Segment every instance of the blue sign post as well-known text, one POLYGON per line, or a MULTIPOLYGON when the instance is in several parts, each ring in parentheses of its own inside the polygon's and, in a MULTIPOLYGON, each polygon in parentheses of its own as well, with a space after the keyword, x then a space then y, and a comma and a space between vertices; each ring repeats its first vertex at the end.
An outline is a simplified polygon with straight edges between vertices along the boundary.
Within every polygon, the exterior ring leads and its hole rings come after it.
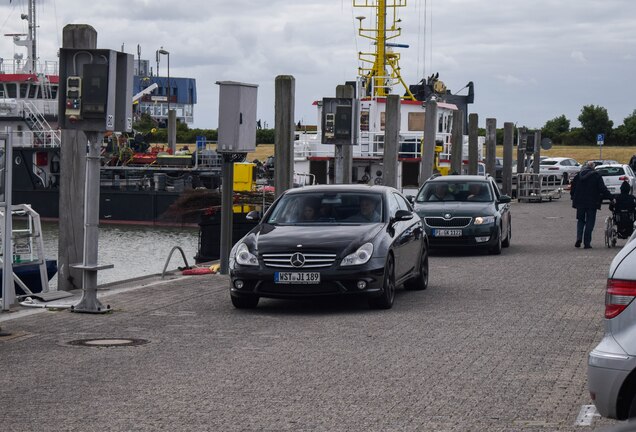
POLYGON ((605 134, 601 133, 597 134, 597 144, 599 147, 599 159, 602 159, 602 147, 604 143, 605 134))

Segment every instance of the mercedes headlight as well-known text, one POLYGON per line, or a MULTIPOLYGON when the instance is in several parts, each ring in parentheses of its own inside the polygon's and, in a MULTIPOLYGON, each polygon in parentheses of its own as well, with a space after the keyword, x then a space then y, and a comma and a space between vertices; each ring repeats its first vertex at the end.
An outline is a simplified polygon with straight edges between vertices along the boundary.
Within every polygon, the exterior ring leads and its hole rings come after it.
POLYGON ((373 251, 373 243, 366 243, 360 247, 353 253, 346 256, 341 262, 341 266, 359 265, 367 263, 370 259, 372 255, 373 251))
POLYGON ((482 216, 480 217, 476 217, 474 221, 475 226, 476 225, 480 225, 491 224, 495 222, 495 217, 493 216, 482 216))
POLYGON ((236 262, 240 265, 251 266, 258 266, 258 260, 256 256, 249 251, 249 249, 245 243, 241 243, 236 249, 235 258, 236 262))

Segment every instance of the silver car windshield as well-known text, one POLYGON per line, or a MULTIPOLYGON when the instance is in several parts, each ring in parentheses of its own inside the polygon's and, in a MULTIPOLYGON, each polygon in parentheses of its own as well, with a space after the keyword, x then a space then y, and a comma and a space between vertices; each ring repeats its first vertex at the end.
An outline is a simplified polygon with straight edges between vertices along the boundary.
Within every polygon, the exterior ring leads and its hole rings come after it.
POLYGON ((357 224, 378 223, 383 221, 384 209, 382 195, 378 194, 365 194, 349 192, 329 193, 315 192, 285 195, 279 200, 267 219, 266 223, 278 225, 330 224, 357 224))

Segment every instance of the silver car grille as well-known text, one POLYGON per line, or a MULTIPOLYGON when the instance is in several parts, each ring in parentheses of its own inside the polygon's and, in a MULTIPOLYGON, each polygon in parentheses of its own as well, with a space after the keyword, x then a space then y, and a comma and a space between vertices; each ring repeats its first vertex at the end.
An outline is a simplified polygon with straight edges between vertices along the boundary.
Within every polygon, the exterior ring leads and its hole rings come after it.
POLYGON ((292 252, 290 253, 277 253, 263 254, 262 256, 264 264, 268 267, 287 268, 299 269, 318 268, 330 267, 336 261, 336 254, 306 253, 292 252), (298 259, 293 260, 296 265, 292 264, 292 258, 301 258, 297 255, 301 255, 304 262, 302 265, 298 265, 298 259))
POLYGON ((455 217, 447 219, 440 217, 425 217, 424 219, 426 224, 431 227, 436 228, 446 228, 451 227, 455 228, 466 227, 471 223, 472 219, 471 217, 455 217))

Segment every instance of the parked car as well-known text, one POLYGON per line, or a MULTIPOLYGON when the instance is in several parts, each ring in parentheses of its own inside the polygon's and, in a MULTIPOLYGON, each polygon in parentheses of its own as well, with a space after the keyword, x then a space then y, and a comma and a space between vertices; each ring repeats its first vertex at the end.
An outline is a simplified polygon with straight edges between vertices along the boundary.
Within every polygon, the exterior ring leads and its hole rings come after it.
POLYGON ((415 200, 415 210, 422 219, 431 247, 471 247, 487 249, 491 254, 500 254, 503 247, 509 247, 512 233, 511 226, 510 197, 501 194, 495 180, 490 176, 466 175, 457 176, 452 175, 432 178, 426 181, 419 190, 415 200))
POLYGON ((495 157, 495 174, 494 176, 496 181, 499 182, 503 181, 503 158, 499 157, 495 157))
POLYGON ((585 161, 583 165, 585 165, 590 162, 593 162, 595 166, 595 167, 601 165, 606 165, 619 164, 619 162, 615 160, 593 159, 595 160, 591 160, 585 161))
POLYGON ((229 260, 231 301, 236 308, 255 308, 261 297, 278 298, 290 298, 335 295, 367 295, 371 307, 388 309, 392 307, 396 288, 404 283, 404 288, 418 290, 426 289, 428 284, 428 240, 419 217, 405 197, 395 189, 384 186, 350 185, 320 185, 287 190, 261 218, 259 212, 250 212, 247 217, 259 219, 258 225, 233 246, 229 260))
POLYGON ((581 166, 575 159, 562 157, 554 157, 552 158, 547 158, 540 161, 540 174, 554 174, 562 178, 563 183, 568 183, 570 179, 580 171, 581 166))
POLYGON ((605 318, 605 333, 599 344, 588 355, 588 388, 591 398, 600 414, 605 417, 617 418, 621 420, 636 417, 636 300, 636 240, 636 232, 611 263, 606 287, 605 318))
POLYGON ((596 167, 596 171, 600 173, 606 186, 610 191, 611 193, 616 195, 620 194, 620 187, 624 180, 630 184, 632 195, 636 184, 636 175, 628 164, 609 164, 607 165, 601 165, 596 167))

